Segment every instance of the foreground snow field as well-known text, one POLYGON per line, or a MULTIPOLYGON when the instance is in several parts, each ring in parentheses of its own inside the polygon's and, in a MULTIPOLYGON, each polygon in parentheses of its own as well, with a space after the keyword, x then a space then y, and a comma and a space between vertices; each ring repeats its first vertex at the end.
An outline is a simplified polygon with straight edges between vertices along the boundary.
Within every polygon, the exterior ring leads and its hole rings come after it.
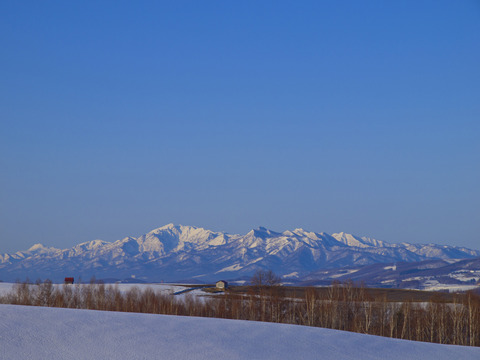
POLYGON ((0 305, 0 358, 12 360, 21 359, 63 359, 201 359, 327 359, 417 359, 428 360, 457 359, 480 359, 480 348, 442 345, 399 340, 319 328, 279 324, 218 319, 98 311, 4 305, 0 305))

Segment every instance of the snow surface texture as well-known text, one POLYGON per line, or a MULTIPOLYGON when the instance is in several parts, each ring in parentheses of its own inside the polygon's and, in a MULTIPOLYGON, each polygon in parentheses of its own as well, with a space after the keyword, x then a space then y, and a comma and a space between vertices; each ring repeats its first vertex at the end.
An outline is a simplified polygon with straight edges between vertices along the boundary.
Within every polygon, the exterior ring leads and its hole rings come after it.
POLYGON ((2 283, 4 282, 0 283, 0 296, 3 296, 11 292, 14 286, 14 284, 12 283, 2 283))
POLYGON ((20 359, 78 360, 83 359, 197 359, 201 360, 228 359, 343 359, 390 359, 456 360, 465 359, 480 359, 480 348, 433 344, 392 339, 326 329, 291 325, 219 319, 128 313, 5 305, 0 305, 0 358, 13 360, 20 359))

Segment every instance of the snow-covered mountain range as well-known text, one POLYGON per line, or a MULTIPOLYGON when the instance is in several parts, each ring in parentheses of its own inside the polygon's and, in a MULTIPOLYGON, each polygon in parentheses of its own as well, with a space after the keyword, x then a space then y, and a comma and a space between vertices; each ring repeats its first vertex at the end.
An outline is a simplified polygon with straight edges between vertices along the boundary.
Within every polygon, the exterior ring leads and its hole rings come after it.
POLYGON ((463 259, 479 257, 480 251, 459 247, 432 244, 424 245, 406 243, 394 244, 344 233, 325 234, 298 229, 291 231, 277 232, 261 227, 242 235, 216 232, 197 227, 168 224, 136 238, 129 237, 113 242, 96 240, 79 244, 69 249, 56 249, 37 244, 25 251, 0 255, 0 280, 7 281, 45 279, 60 281, 66 276, 80 277, 87 282, 94 275, 97 279, 116 280, 133 279, 152 282, 171 281, 189 281, 208 282, 220 279, 247 279, 259 268, 272 270, 286 280, 299 281, 320 270, 380 263, 411 262, 441 259, 463 259))

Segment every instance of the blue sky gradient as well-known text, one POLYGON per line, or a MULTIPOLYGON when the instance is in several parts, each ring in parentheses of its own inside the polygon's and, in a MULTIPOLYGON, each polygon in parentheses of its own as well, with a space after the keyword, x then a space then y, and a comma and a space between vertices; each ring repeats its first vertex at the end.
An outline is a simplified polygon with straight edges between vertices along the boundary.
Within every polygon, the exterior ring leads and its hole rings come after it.
POLYGON ((63 248, 98 238, 109 241, 139 235, 170 222, 241 234, 259 225, 279 231, 300 227, 319 232, 347 232, 393 242, 437 243, 480 248, 480 1, 264 1, 95 2, 29 1, 0 3, 0 253, 22 250, 37 242, 63 248))

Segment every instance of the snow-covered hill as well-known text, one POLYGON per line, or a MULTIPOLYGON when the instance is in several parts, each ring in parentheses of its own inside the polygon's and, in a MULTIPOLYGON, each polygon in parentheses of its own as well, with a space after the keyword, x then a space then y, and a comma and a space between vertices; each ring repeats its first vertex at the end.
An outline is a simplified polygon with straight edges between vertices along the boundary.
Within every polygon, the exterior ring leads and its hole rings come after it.
POLYGON ((37 244, 26 251, 0 255, 0 280, 7 281, 23 280, 28 277, 32 280, 49 278, 54 281, 60 281, 66 276, 73 276, 88 280, 93 276, 102 279, 121 279, 132 278, 151 282, 188 280, 206 282, 218 279, 249 278, 258 268, 269 269, 289 280, 301 279, 312 272, 324 269, 380 263, 421 261, 431 259, 460 259, 480 256, 480 251, 463 248, 431 244, 423 245, 405 243, 393 244, 373 239, 343 233, 331 234, 311 232, 301 229, 291 231, 277 232, 260 227, 242 235, 234 235, 195 227, 169 224, 136 238, 128 237, 111 243, 99 240, 83 243, 68 249, 56 249, 37 244))
POLYGON ((14 360, 27 359, 74 360, 93 359, 196 359, 200 360, 231 359, 328 359, 332 360, 369 359, 414 359, 433 360, 462 359, 467 360, 480 359, 480 348, 435 344, 401 340, 304 326, 221 319, 110 312, 11 305, 0 305, 0 358, 14 360))

